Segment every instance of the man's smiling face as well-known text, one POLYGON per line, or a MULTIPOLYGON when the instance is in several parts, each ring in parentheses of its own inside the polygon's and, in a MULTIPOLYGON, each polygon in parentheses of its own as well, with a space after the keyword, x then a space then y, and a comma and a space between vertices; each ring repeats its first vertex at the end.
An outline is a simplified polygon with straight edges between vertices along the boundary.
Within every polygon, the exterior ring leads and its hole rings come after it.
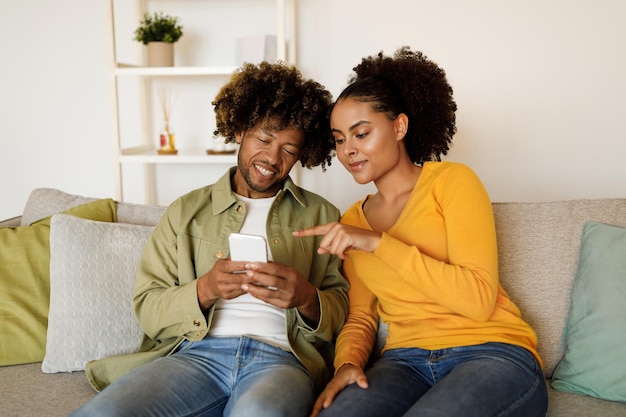
POLYGON ((232 188, 235 193, 252 198, 264 198, 274 196, 282 186, 283 182, 287 177, 294 164, 299 160, 302 150, 304 139, 304 132, 300 129, 269 130, 260 125, 235 135, 236 140, 240 145, 238 156, 238 168, 233 178, 232 188))

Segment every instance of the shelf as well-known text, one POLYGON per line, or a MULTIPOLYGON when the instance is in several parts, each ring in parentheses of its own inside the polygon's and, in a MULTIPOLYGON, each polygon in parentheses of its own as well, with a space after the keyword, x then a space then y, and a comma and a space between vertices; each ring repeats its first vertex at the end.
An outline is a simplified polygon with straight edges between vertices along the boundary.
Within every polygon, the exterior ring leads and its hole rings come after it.
POLYGON ((119 157, 119 163, 136 163, 159 164, 187 164, 191 163, 206 164, 237 164, 237 154, 211 155, 206 153, 206 149, 179 150, 178 154, 174 155, 158 155, 155 148, 140 147, 135 148, 124 149, 119 157))
POLYGON ((254 30, 246 26, 240 30, 230 27, 233 16, 244 15, 247 8, 238 3, 221 2, 216 6, 204 1, 180 2, 176 0, 107 0, 107 31, 110 40, 108 66, 111 76, 110 91, 112 105, 116 200, 125 201, 124 188, 144 191, 144 204, 169 204, 158 200, 158 172, 160 168, 186 175, 183 164, 233 166, 237 164, 237 154, 208 154, 207 149, 211 147, 210 138, 215 129, 210 121, 212 108, 208 108, 213 97, 239 67, 240 56, 233 60, 235 44, 229 45, 240 37, 255 34, 276 34, 276 60, 296 65, 297 28, 296 24, 297 0, 267 0, 263 2, 246 0, 257 7, 260 14, 254 30), (176 48, 181 65, 170 67, 150 67, 141 65, 147 62, 145 48, 132 40, 130 35, 136 27, 136 21, 146 12, 164 6, 175 16, 185 16, 185 29, 189 29, 187 45, 179 44, 176 48), (187 145, 175 155, 161 155, 157 153, 159 132, 158 120, 163 120, 161 104, 161 87, 168 89, 184 88, 176 107, 177 124, 195 133, 179 132, 182 137, 189 137, 189 142, 180 141, 179 145, 187 145), (234 30, 228 43, 218 37, 224 32, 206 24, 208 14, 213 19, 222 19, 217 27, 225 26, 227 30, 234 30), (123 166, 130 172, 140 175, 124 175, 123 166), (133 164, 144 167, 142 174, 138 169, 133 164), (272 24, 272 15, 276 16, 276 24, 272 24))
POLYGON ((122 76, 161 76, 204 76, 231 75, 237 67, 233 66, 207 67, 145 67, 131 66, 124 64, 119 64, 115 70, 115 75, 122 76))

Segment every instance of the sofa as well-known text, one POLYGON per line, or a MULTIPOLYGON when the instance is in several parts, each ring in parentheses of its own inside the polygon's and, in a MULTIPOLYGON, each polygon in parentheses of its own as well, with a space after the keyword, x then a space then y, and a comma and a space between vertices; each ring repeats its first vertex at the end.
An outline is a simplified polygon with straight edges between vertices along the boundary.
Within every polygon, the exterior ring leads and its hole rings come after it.
MULTIPOLYGON (((623 354, 621 342, 626 336, 626 307, 621 307, 621 312, 603 311, 613 319, 591 322, 588 331, 602 334, 580 334, 579 324, 589 317, 597 318, 595 312, 609 308, 620 309, 620 297, 626 292, 626 270, 621 267, 626 257, 626 199, 588 199, 548 202, 517 202, 493 203, 497 234, 500 276, 503 287, 521 310, 524 318, 537 332, 549 396, 549 417, 571 417, 626 416, 626 401, 619 392, 626 376, 626 356, 616 359, 613 355, 623 354), (603 265, 616 261, 618 266, 596 278, 590 279, 594 265, 581 265, 583 253, 586 264, 592 263, 586 251, 603 244, 595 228, 607 226, 612 234, 608 244, 595 252, 603 265), (586 365, 577 367, 588 359, 593 359, 591 372, 601 370, 600 375, 624 372, 620 379, 600 382, 600 388, 585 385, 586 365), (595 346, 594 354, 576 357, 580 337, 595 346), (594 279, 603 282, 605 276, 619 277, 599 290, 593 288, 594 279), (590 303, 585 298, 595 297, 596 304, 590 303), (621 246, 623 256, 614 256, 621 246), (603 362, 610 361, 608 369, 603 362)), ((70 214, 56 214, 97 199, 68 194, 55 189, 37 189, 32 192, 21 216, 1 222, 0 227, 15 229, 24 228, 43 217, 50 216, 50 312, 45 357, 37 362, 0 366, 0 414, 4 416, 65 416, 95 395, 81 368, 90 355, 103 356, 106 352, 83 354, 88 348, 70 345, 83 324, 73 322, 71 317, 62 318, 65 306, 59 303, 59 294, 65 294, 65 301, 72 297, 58 289, 59 265, 64 262, 66 275, 77 274, 81 282, 106 280, 104 276, 81 276, 80 257, 89 257, 90 242, 78 240, 61 263, 58 259, 60 230, 68 224, 75 224, 65 231, 65 238, 70 239, 96 232, 96 241, 109 230, 100 228, 103 222, 87 219, 75 221, 70 214), (53 363, 48 358, 55 355, 51 347, 54 342, 61 353, 71 356, 53 363), (72 362, 74 357, 85 356, 80 364, 72 362), (81 227, 91 227, 91 233, 81 227)), ((126 234, 140 231, 141 236, 133 238, 140 242, 145 239, 164 211, 164 207, 112 202, 117 216, 105 227, 116 228, 116 237, 107 244, 98 241, 94 244, 99 252, 116 251, 116 242, 125 241, 126 234)), ((108 264, 127 264, 124 273, 115 272, 131 282, 142 244, 134 244, 138 249, 134 255, 125 256, 133 250, 123 249, 123 254, 106 260, 108 264)), ((132 339, 130 350, 137 344, 136 324, 127 323, 119 326, 130 329, 117 342, 132 339)), ((379 344, 384 342, 385 329, 382 325, 379 334, 379 344)), ((92 305, 87 310, 102 310, 92 305)))

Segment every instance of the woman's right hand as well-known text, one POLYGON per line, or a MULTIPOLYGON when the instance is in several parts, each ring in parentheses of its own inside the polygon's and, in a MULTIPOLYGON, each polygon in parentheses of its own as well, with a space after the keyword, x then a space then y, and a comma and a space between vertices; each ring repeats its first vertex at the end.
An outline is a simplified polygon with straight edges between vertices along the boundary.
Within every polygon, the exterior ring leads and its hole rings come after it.
POLYGON ((321 410, 330 406, 337 394, 350 384, 357 383, 358 386, 363 389, 367 389, 368 385, 367 378, 363 370, 358 366, 351 364, 344 364, 338 369, 333 378, 327 385, 314 404, 313 410, 310 417, 314 417, 318 415, 321 410))
POLYGON ((311 228, 295 231, 292 234, 297 237, 324 235, 317 252, 320 254, 333 254, 342 259, 346 259, 348 250, 360 250, 372 253, 374 252, 381 240, 381 234, 373 231, 336 222, 315 226, 311 228))

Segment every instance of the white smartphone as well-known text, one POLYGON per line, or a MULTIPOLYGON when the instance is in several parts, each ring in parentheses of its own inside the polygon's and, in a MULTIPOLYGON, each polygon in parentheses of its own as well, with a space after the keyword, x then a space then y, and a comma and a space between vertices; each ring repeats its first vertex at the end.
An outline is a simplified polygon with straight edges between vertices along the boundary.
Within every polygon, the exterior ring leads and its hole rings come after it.
MULTIPOLYGON (((233 261, 266 262, 267 262, 267 247, 266 240, 263 236, 237 233, 231 233, 229 236, 230 256, 233 261)), ((276 291, 278 287, 267 286, 268 289, 276 291)), ((235 271, 234 274, 246 273, 245 269, 240 271, 235 271)), ((256 285, 263 286, 261 283, 253 283, 256 285)))
POLYGON ((267 262, 267 248, 266 239, 262 236, 237 233, 230 233, 229 238, 230 254, 231 260, 236 261, 263 262, 267 262))

